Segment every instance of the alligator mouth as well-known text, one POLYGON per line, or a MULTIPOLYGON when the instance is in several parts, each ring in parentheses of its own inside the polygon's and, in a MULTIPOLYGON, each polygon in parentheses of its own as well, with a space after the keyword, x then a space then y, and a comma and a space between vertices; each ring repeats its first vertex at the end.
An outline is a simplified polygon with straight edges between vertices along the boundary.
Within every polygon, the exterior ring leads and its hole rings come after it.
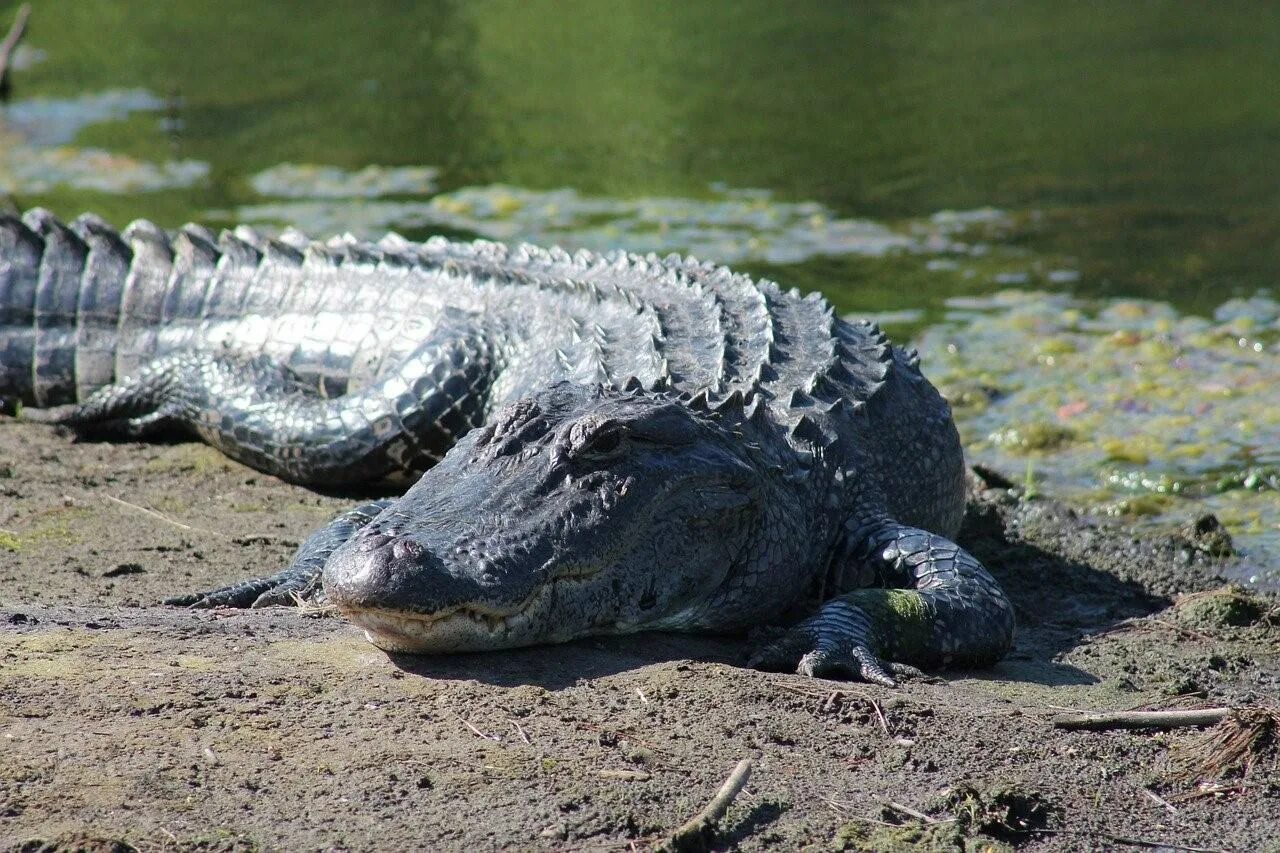
MULTIPOLYGON (((602 563, 591 566, 576 566, 537 588, 522 602, 508 610, 500 611, 472 604, 461 605, 433 613, 422 613, 362 607, 338 607, 342 615, 362 629, 369 642, 385 651, 394 653, 439 654, 497 649, 559 641, 566 625, 553 626, 551 630, 537 630, 533 617, 563 586, 583 584, 603 572, 608 565, 602 563)), ((580 634, 571 629, 563 639, 580 634)))
POLYGON ((404 614, 383 610, 367 609, 343 611, 343 615, 363 630, 368 641, 387 652, 398 653, 444 653, 502 647, 504 639, 509 635, 511 621, 520 613, 501 615, 479 611, 466 606, 445 613, 429 615, 404 614))

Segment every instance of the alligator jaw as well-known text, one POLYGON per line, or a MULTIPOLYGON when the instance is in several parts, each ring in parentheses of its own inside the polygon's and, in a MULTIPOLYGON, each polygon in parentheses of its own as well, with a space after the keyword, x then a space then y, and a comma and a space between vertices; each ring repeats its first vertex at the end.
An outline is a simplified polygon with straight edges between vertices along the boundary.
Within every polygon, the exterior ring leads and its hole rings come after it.
POLYGON ((437 654, 492 650, 561 640, 569 637, 526 632, 535 614, 558 584, 591 577, 595 571, 577 576, 564 576, 538 589, 525 600, 509 611, 501 612, 465 605, 432 614, 404 612, 368 607, 338 607, 343 616, 363 630, 367 639, 376 646, 390 653, 437 654))
POLYGON ((506 639, 513 621, 523 617, 518 611, 503 615, 485 613, 465 607, 455 609, 443 614, 429 615, 407 614, 375 609, 354 609, 341 611, 344 616, 363 630, 367 639, 376 646, 390 653, 430 654, 444 654, 465 651, 477 651, 509 647, 510 643, 506 639))

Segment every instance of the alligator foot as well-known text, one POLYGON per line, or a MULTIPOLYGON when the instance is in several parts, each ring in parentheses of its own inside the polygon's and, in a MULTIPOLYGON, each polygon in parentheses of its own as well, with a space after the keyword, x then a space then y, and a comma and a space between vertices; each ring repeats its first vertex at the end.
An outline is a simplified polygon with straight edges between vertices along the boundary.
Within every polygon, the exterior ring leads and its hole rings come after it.
POLYGON ((847 525, 844 548, 833 563, 832 578, 875 584, 832 597, 814 616, 795 626, 780 640, 762 649, 750 663, 764 669, 791 669, 810 676, 848 676, 895 687, 895 675, 920 673, 906 661, 932 667, 947 664, 985 665, 1000 659, 1013 642, 1013 609, 992 577, 974 557, 943 536, 885 519, 853 520, 847 525))
POLYGON ((199 608, 232 607, 239 608, 256 608, 277 604, 288 605, 308 601, 317 601, 321 593, 318 572, 313 576, 293 572, 293 566, 277 574, 267 577, 253 579, 210 591, 176 596, 164 600, 163 604, 199 608))
POLYGON ((871 621, 860 608, 842 599, 835 599, 824 605, 816 615, 794 626, 780 639, 758 650, 749 660, 750 667, 771 671, 793 671, 806 676, 824 678, 852 678, 893 687, 897 686, 896 676, 910 677, 924 674, 919 669, 904 663, 883 660, 873 649, 871 621))
POLYGON ((322 603, 324 599, 321 575, 328 556, 397 499, 385 498, 360 505, 340 515, 330 523, 307 538, 299 548, 288 568, 274 575, 249 580, 210 591, 177 596, 165 600, 164 604, 197 608, 233 607, 238 608, 257 608, 275 605, 291 605, 307 602, 322 603))

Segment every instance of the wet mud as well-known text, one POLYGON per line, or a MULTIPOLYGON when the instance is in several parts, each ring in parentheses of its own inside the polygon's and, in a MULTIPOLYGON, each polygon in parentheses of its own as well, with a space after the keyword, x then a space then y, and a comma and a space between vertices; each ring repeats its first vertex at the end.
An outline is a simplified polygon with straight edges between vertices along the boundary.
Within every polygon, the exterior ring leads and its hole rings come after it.
POLYGON ((285 610, 194 612, 160 606, 163 597, 274 570, 300 539, 351 500, 314 494, 243 468, 203 446, 78 443, 47 428, 0 418, 0 850, 647 849, 704 807, 740 758, 753 759, 753 776, 705 842, 713 849, 942 849, 1111 850, 1133 841, 1239 851, 1276 849, 1280 780, 1272 744, 1259 743, 1252 766, 1187 777, 1180 758, 1206 738, 1203 730, 1066 731, 1051 724, 1064 711, 1275 705, 1280 686, 1280 622, 1274 598, 1225 589, 1232 558, 1222 532, 1206 519, 1163 534, 1090 519, 1045 496, 1029 499, 992 471, 975 478, 963 542, 991 567, 1016 604, 1020 635, 1009 658, 990 670, 947 672, 894 689, 746 670, 744 638, 638 635, 501 653, 435 658, 387 656, 340 619, 285 610))

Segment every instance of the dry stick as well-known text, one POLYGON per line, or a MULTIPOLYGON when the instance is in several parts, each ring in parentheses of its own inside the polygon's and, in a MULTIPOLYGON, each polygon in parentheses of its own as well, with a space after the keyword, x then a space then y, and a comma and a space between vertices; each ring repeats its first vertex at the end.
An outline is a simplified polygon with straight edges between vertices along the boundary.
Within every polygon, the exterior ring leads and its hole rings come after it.
POLYGON ((9 80, 10 66, 14 52, 25 35, 28 21, 31 11, 30 3, 25 3, 19 9, 11 28, 0 45, 0 98, 6 99, 9 91, 9 80))
POLYGON ((194 526, 171 519, 158 512, 105 493, 101 496, 116 504, 142 513, 157 520, 188 531, 205 533, 220 537, 227 538, 225 534, 210 529, 194 526))
POLYGON ((886 718, 880 705, 875 699, 867 698, 873 708, 883 733, 887 736, 891 736, 886 718))
POLYGON ((1161 806, 1167 810, 1172 814, 1177 815, 1180 811, 1167 800, 1161 797, 1149 789, 1145 788, 1138 789, 1155 803, 1161 806))
POLYGON ((919 820, 926 824, 937 824, 943 822, 951 822, 952 819, 942 821, 918 810, 891 800, 882 800, 883 805, 889 809, 919 820))
POLYGON ((1213 725, 1227 717, 1233 709, 1225 707, 1187 710, 1111 712, 1056 716, 1051 721, 1056 728, 1072 729, 1101 730, 1115 728, 1171 728, 1213 725))
POLYGON ((461 722, 476 735, 481 738, 491 741, 500 741, 500 738, 496 736, 484 733, 471 723, 459 715, 454 714, 459 720, 461 722))
POLYGON ((1186 793, 1173 797, 1174 801, 1180 803, 1208 796, 1214 796, 1219 794, 1242 793, 1253 787, 1245 783, 1237 783, 1225 785, 1212 785, 1199 790, 1186 793))
POLYGON ((518 721, 514 720, 510 720, 522 740, 527 745, 531 745, 531 741, 529 737, 518 721))
POLYGON ((111 495, 104 493, 100 495, 107 500, 116 504, 142 513, 159 521, 187 531, 202 533, 225 539, 231 539, 236 544, 250 544, 242 540, 261 540, 267 543, 280 543, 281 537, 269 534, 250 534, 238 537, 233 537, 226 533, 203 527, 191 525, 172 519, 156 511, 111 495))
POLYGON ((707 806, 696 815, 676 830, 666 841, 659 845, 659 849, 674 850, 685 849, 701 838, 704 832, 722 818, 737 795, 747 783, 752 769, 752 760, 742 759, 707 806))

